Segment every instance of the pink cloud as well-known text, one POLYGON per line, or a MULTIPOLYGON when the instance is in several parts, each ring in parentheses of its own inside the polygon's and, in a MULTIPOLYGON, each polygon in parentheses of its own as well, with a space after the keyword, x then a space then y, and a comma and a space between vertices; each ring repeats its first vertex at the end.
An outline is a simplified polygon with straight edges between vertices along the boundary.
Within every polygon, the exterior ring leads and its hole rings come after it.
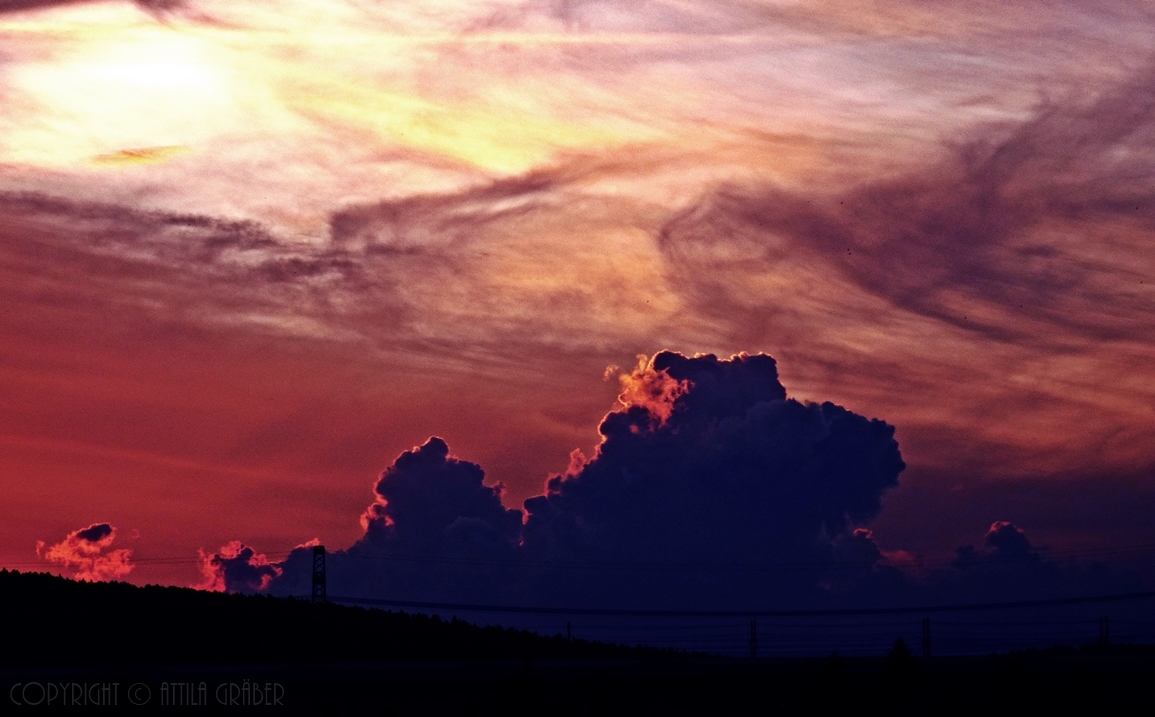
POLYGON ((259 554, 239 541, 235 540, 224 546, 216 553, 206 554, 203 549, 198 549, 204 581, 192 587, 197 589, 224 592, 254 592, 265 589, 270 581, 281 574, 281 569, 271 563, 264 554, 259 554))
POLYGON ((638 356, 639 363, 630 374, 623 373, 618 377, 622 391, 618 398, 619 403, 627 409, 634 406, 644 407, 662 426, 669 418, 677 399, 688 391, 691 385, 688 380, 678 381, 671 377, 663 370, 656 370, 648 356, 638 356))
POLYGON ((63 541, 47 547, 44 541, 37 541, 37 555, 50 562, 72 568, 76 579, 90 581, 108 581, 124 577, 135 567, 131 562, 132 550, 125 548, 111 548, 116 536, 116 528, 107 523, 97 523, 69 533, 63 541))

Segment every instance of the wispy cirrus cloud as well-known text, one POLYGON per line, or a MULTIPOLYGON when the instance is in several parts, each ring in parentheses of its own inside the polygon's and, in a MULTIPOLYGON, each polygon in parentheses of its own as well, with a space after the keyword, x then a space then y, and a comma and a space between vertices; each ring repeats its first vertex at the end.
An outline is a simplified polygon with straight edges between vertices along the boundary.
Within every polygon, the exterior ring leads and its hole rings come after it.
MULTIPOLYGON (((812 360, 829 356, 833 372, 854 364, 856 376, 877 374, 875 406, 957 385, 960 393, 947 401, 960 426, 1050 443, 1046 449, 1062 451, 1062 443, 1096 463, 1108 459, 1118 468, 1146 459, 1139 436, 1146 429, 1151 395, 1142 386, 1149 356, 1155 270, 1145 249, 1155 229, 1150 112, 1150 75, 1146 72, 1079 105, 1045 107, 1029 122, 998 128, 962 144, 955 156, 925 170, 823 197, 774 188, 723 187, 666 224, 660 242, 676 287, 735 342, 790 341, 809 333, 812 360), (1115 414, 1109 427, 1073 438, 1058 426, 1080 424, 1078 416, 1089 411, 1115 414), (905 390, 896 397, 892 380, 905 381, 905 390)), ((951 422, 938 411, 931 420, 951 422)))

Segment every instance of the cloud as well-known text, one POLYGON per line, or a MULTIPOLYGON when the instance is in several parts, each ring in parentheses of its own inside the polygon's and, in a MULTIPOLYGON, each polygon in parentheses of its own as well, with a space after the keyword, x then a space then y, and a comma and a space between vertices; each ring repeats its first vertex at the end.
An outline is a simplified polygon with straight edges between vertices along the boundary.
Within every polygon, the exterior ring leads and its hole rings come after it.
POLYGON ((423 445, 401 455, 383 474, 375 487, 377 502, 368 509, 362 520, 366 533, 363 543, 367 546, 395 547, 403 551, 438 553, 472 552, 474 547, 492 545, 497 551, 516 544, 521 525, 520 511, 505 509, 501 502, 502 485, 488 487, 483 484, 484 473, 478 465, 450 457, 448 445, 440 438, 432 437, 423 445))
POLYGON ((735 604, 755 599, 787 601, 812 598, 820 574, 835 562, 835 544, 854 536, 852 530, 878 513, 882 492, 895 486, 904 465, 889 424, 861 417, 831 403, 803 403, 787 398, 772 357, 739 355, 723 361, 711 355, 689 358, 673 352, 660 352, 634 376, 656 373, 687 389, 655 412, 650 394, 607 416, 598 429, 604 438, 595 455, 576 474, 551 478, 544 495, 526 501, 525 551, 544 562, 635 563, 642 566, 794 563, 806 567, 790 575, 703 573, 692 580, 649 572, 600 577, 600 584, 555 575, 566 583, 561 593, 586 595, 599 601, 735 604))
POLYGON ((330 555, 335 583, 329 590, 379 591, 391 584, 390 593, 417 599, 438 593, 452 600, 473 600, 508 595, 516 581, 511 572, 521 533, 522 512, 501 505, 502 485, 485 486, 484 473, 478 465, 451 457, 446 442, 434 436, 423 445, 402 453, 377 481, 374 489, 376 500, 363 515, 364 536, 347 550, 330 555))
POLYGON ((37 541, 36 552, 42 559, 73 569, 75 579, 90 581, 111 581, 127 576, 135 567, 131 561, 133 550, 126 548, 111 548, 116 536, 116 529, 108 523, 97 523, 69 533, 63 541, 49 546, 43 541, 37 541))
POLYGON ((1030 554, 1031 546, 1024 532, 1008 521, 995 521, 986 535, 984 540, 987 547, 995 552, 998 556, 1016 558, 1025 556, 1030 554))
MULTIPOLYGON (((543 193, 561 180, 549 176, 504 182, 444 197, 425 196, 346 209, 333 215, 330 241, 318 244, 293 241, 258 223, 197 215, 144 211, 114 204, 78 201, 29 193, 0 194, 0 208, 29 231, 12 232, 6 250, 19 262, 40 262, 46 251, 61 257, 49 289, 67 304, 79 287, 101 280, 91 297, 114 311, 195 331, 243 328, 261 334, 370 345, 371 350, 401 362, 438 361, 507 369, 511 347, 550 345, 569 353, 589 351, 585 339, 606 328, 602 342, 617 342, 630 330, 617 319, 650 313, 650 307, 634 305, 632 287, 651 280, 627 267, 612 268, 616 257, 592 258, 571 276, 551 276, 558 256, 554 253, 523 256, 512 233, 533 227, 539 232, 550 231, 552 198, 543 193), (541 317, 548 313, 558 321, 552 330, 542 326, 541 317), (582 286, 579 279, 598 275, 592 286, 582 286), (523 276, 536 273, 544 279, 529 281, 523 276)), ((45 286, 15 275, 10 290, 20 302, 45 286)), ((565 232, 575 235, 608 222, 603 221, 566 225, 565 232)), ((585 249, 577 242, 570 247, 576 262, 585 261, 585 249)))
POLYGON ((194 587, 204 590, 247 593, 252 593, 266 589, 271 581, 282 573, 281 568, 271 564, 263 554, 258 554, 251 548, 234 539, 215 553, 206 554, 203 550, 199 550, 200 567, 204 580, 194 587))
POLYGON ((643 408, 661 424, 668 420, 674 408, 676 401, 689 391, 691 383, 687 380, 678 381, 672 378, 665 370, 657 370, 649 359, 643 355, 639 357, 639 364, 632 373, 620 373, 619 380, 622 391, 617 400, 625 407, 637 406, 643 408))
POLYGON ((782 346, 804 391, 818 385, 888 413, 907 430, 906 446, 922 465, 973 460, 986 476, 1068 471, 1118 471, 1152 461, 1141 434, 1149 429, 1152 394, 1142 366, 1151 355, 1153 266, 1147 247, 1155 233, 1154 72, 1147 66, 1094 92, 1069 90, 1040 103, 1025 121, 989 121, 941 138, 943 155, 922 169, 907 168, 843 188, 797 190, 780 184, 728 183, 713 190, 669 220, 658 236, 668 282, 729 344, 782 346))
MULTIPOLYGON (((994 127, 960 147, 956 158, 921 172, 877 182, 832 196, 795 193, 777 188, 725 187, 670 221, 661 232, 661 246, 683 288, 714 316, 735 308, 743 316, 740 277, 790 265, 800 257, 822 262, 853 285, 899 309, 999 341, 1056 348, 1075 337, 1099 341, 1136 338, 1152 328, 1140 318, 1149 298, 1136 290, 1147 262, 1132 263, 1155 224, 1155 194, 1151 188, 1152 74, 1148 71, 1126 84, 1106 91, 1088 106, 1043 107, 1034 120, 1009 128, 994 127), (1090 255, 1063 230, 1100 235, 1097 225, 1115 233, 1114 250, 1090 255), (1135 286, 1112 284, 1111 278, 1132 279, 1135 286)), ((728 322, 737 331, 741 322, 736 318, 728 322)))
MULTIPOLYGON (((54 8, 91 4, 96 4, 107 0, 0 0, 0 13, 12 13, 29 12, 54 8)), ((163 16, 186 7, 187 0, 131 0, 137 7, 144 11, 157 16, 163 16)), ((130 0, 124 0, 127 5, 130 0)))
POLYGON ((420 195, 368 205, 348 207, 334 213, 330 219, 330 238, 339 246, 366 247, 377 253, 401 253, 465 244, 478 229, 503 218, 520 215, 537 209, 562 182, 550 172, 540 171, 511 179, 499 180, 483 186, 447 195, 420 195))
MULTIPOLYGON (((484 466, 520 501, 578 441, 589 454, 597 436, 586 429, 608 403, 610 389, 589 400, 593 378, 606 364, 666 346, 721 355, 768 352, 780 359, 784 381, 799 401, 825 399, 896 425, 909 469, 891 496, 941 480, 943 491, 966 482, 1029 476, 1040 482, 1069 469, 1086 478, 1151 464, 1151 11, 1131 2, 1068 3, 1060 14, 1042 2, 985 3, 980 13, 945 3, 497 2, 432 4, 201 1, 193 5, 220 20, 210 28, 145 22, 129 2, 38 18, 36 23, 8 23, 2 52, 1 290, 9 366, 55 367, 53 384, 34 383, 23 368, 6 385, 29 398, 9 414, 9 432, 165 451, 196 436, 230 436, 217 416, 235 415, 239 438, 220 437, 210 452, 222 461, 251 465, 296 451, 319 463, 365 454, 373 440, 392 454, 435 433, 484 466), (259 346, 244 369, 279 377, 275 364, 289 355, 320 357, 300 370, 359 378, 315 395, 323 410, 299 400, 304 383, 295 373, 276 400, 188 392, 201 406, 174 408, 191 429, 159 436, 159 413, 121 410, 130 393, 108 378, 136 387, 138 405, 167 381, 181 359, 209 368, 224 345, 259 346), (494 406, 492 425, 456 425, 421 418, 430 402, 449 402, 423 371, 463 388, 474 416, 494 406), (154 165, 120 161, 186 145, 190 151, 154 165), (343 432, 358 434, 356 450, 345 450, 343 432), (155 384, 137 366, 157 366, 155 384)), ((1111 514, 1118 495, 1136 495, 1130 484, 1092 493, 1087 502, 1055 506, 1051 515, 1111 514)), ((950 548, 963 530, 945 519, 925 532, 950 548)), ((331 473, 314 472, 306 494, 332 495, 331 473)), ((203 384, 224 384, 241 371, 218 362, 203 384)), ((1019 512, 979 515, 966 526, 1019 512)), ((349 500, 324 518, 336 525, 349 500)))
POLYGON ((994 521, 984 537, 984 548, 980 550, 971 545, 958 547, 954 561, 949 566, 926 572, 918 583, 919 595, 928 602, 998 602, 1022 600, 1037 600, 1094 595, 1137 592, 1144 588, 1144 581, 1129 565, 1123 569, 1113 568, 1100 561, 1063 559, 1062 555, 1049 556, 1047 550, 1033 547, 1025 532, 1009 521, 994 521))
MULTIPOLYGON (((547 478, 544 494, 525 500, 525 513, 502 506, 502 485, 487 485, 480 466, 451 456, 446 441, 436 437, 400 455, 374 485, 376 500, 363 515, 364 534, 352 547, 328 553, 328 581, 330 594, 435 602, 652 609, 748 609, 882 606, 1040 599, 1138 590, 1143 583, 1134 573, 1069 561, 1031 544, 1024 531, 1005 519, 991 523, 982 549, 960 546, 952 562, 928 561, 906 550, 882 550, 868 526, 880 513, 884 494, 895 487, 905 466, 891 425, 828 403, 800 402, 788 396, 771 356, 739 354, 728 359, 663 351, 643 361, 623 378, 617 407, 598 426, 602 440, 590 458, 575 450, 565 473, 547 478)), ((295 549, 266 587, 274 594, 307 594, 311 567, 309 549, 295 549)))
POLYGON ((1041 559, 1039 552, 1034 551, 1024 531, 1008 521, 994 521, 984 537, 985 550, 976 550, 973 545, 960 546, 956 551, 956 557, 952 565, 955 569, 965 570, 980 566, 1005 566, 1015 563, 1015 570, 1020 569, 1018 564, 1024 561, 1039 564, 1041 559))
MULTIPOLYGON (((480 466, 450 457, 448 446, 439 437, 401 455, 376 484, 377 500, 364 515, 365 536, 349 549, 331 553, 332 593, 390 594, 424 600, 519 600, 620 605, 705 605, 739 607, 768 601, 789 604, 821 597, 821 576, 849 554, 869 573, 881 556, 866 534, 853 530, 878 513, 882 492, 894 486, 904 466, 890 425, 854 414, 830 403, 803 403, 787 398, 772 357, 739 355, 727 360, 661 351, 624 378, 620 409, 607 415, 599 428, 603 441, 589 460, 575 453, 567 475, 549 478, 545 494, 526 501, 526 515, 501 506, 501 485, 488 487, 480 466), (804 567, 786 574, 724 568, 736 564, 788 563, 804 567), (698 566, 687 579, 684 565, 698 566)), ((273 592, 300 589, 305 561, 300 555, 285 562, 285 576, 271 582, 273 592)))
MULTIPOLYGON (((7 250, 28 259, 46 250, 65 259, 49 289, 67 294, 85 281, 84 276, 100 276, 116 284, 116 291, 96 292, 92 300, 133 313, 148 312, 152 321, 203 327, 251 326, 265 332, 287 335, 341 338, 341 326, 325 327, 319 320, 335 296, 315 291, 325 284, 359 286, 360 269, 344 253, 291 246, 256 222, 225 220, 197 215, 143 211, 111 204, 82 202, 30 193, 0 194, 0 208, 26 231, 11 233, 13 241, 7 250)), ((13 292, 20 295, 30 288, 27 281, 14 283, 13 292)))
POLYGON ((58 6, 78 4, 84 2, 91 2, 94 0, 0 0, 0 12, 15 12, 39 9, 58 6))

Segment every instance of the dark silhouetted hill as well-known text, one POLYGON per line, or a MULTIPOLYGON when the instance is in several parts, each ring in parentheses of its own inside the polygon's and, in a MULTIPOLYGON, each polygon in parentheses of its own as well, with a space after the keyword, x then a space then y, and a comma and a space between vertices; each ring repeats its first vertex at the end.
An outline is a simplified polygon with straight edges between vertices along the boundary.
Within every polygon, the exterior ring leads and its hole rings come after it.
POLYGON ((905 644, 872 658, 729 659, 577 641, 424 616, 273 598, 118 583, 81 583, 45 574, 0 571, 0 661, 0 700, 32 702, 53 695, 88 695, 92 686, 115 686, 115 706, 246 706, 245 695, 271 694, 293 713, 422 715, 503 714, 531 709, 538 715, 661 715, 1030 714, 1139 714, 1155 710, 1155 654, 1149 646, 1085 646, 971 657, 916 658, 905 644))
POLYGON ((317 664, 409 662, 635 658, 661 655, 660 651, 541 636, 531 632, 473 625, 462 621, 262 596, 206 592, 186 588, 79 582, 47 574, 0 570, 0 613, 8 627, 0 667, 11 669, 166 664, 172 665, 317 664))

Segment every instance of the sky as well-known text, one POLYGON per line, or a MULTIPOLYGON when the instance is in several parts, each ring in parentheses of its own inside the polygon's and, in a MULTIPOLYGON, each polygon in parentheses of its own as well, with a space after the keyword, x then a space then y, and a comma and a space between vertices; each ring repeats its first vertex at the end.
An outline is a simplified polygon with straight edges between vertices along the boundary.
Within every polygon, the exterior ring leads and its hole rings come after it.
MULTIPOLYGON (((906 469, 870 485, 879 504, 833 532, 864 528, 882 553, 940 562, 966 544, 997 552, 1000 520, 1041 550, 1129 550, 1155 543, 1155 119, 1155 10, 1134 2, 758 2, 754 0, 402 2, 335 0, 86 2, 0 0, 0 564, 96 577, 212 587, 224 585, 211 560, 277 558, 315 539, 335 550, 371 543, 383 472, 437 436, 510 511, 544 494, 551 474, 578 478, 607 443, 603 428, 645 403, 629 387, 653 379, 658 352, 720 357, 771 355, 786 396, 890 425, 906 469)), ((651 426, 659 438, 678 397, 668 393, 651 426)), ((1155 578, 1149 554, 1127 553, 1131 566, 1155 578)))

